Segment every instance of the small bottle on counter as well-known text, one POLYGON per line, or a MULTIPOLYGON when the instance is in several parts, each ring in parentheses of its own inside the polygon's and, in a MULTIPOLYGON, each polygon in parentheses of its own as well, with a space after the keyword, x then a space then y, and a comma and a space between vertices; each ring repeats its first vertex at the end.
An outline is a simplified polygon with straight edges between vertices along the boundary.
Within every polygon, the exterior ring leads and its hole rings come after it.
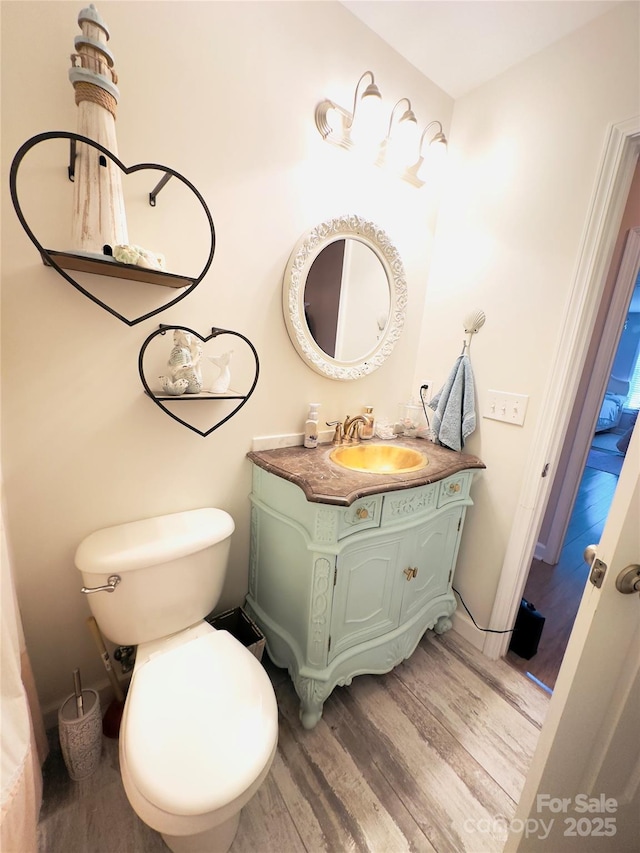
POLYGON ((305 423, 304 434, 304 439, 303 443, 305 448, 316 448, 318 441, 318 411, 320 404, 312 403, 309 406, 309 412, 308 417, 305 423))
POLYGON ((365 422, 361 428, 361 438, 365 440, 373 438, 375 429, 375 419, 373 413, 373 406, 364 406, 364 412, 365 422))

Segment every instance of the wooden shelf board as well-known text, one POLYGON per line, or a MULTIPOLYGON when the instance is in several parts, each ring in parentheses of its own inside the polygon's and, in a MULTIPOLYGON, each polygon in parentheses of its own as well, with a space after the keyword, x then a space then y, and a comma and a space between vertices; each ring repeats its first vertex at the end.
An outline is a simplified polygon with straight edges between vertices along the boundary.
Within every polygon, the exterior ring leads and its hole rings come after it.
POLYGON ((154 399, 164 401, 215 400, 242 400, 247 395, 231 390, 227 392, 220 393, 204 391, 197 394, 191 394, 173 395, 167 394, 161 391, 150 394, 154 399))
MULTIPOLYGON (((181 288, 190 286, 194 283, 195 279, 162 271, 152 270, 133 265, 119 263, 109 256, 97 257, 74 253, 47 249, 47 253, 61 268, 117 278, 131 280, 174 288, 181 288)), ((46 265, 51 266, 48 257, 43 254, 43 261, 46 265)))

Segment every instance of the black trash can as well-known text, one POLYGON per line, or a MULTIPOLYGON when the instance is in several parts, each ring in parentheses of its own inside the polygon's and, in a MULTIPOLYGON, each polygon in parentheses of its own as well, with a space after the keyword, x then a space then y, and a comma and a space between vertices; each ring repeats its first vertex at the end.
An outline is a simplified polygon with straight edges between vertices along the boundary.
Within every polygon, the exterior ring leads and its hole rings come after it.
POLYGON ((257 659, 261 661, 266 640, 256 624, 240 606, 215 615, 210 614, 204 619, 218 630, 226 630, 247 648, 257 659))
POLYGON ((537 653, 538 647, 545 621, 545 617, 538 612, 533 604, 523 598, 517 616, 509 648, 517 655, 525 659, 529 660, 537 653))

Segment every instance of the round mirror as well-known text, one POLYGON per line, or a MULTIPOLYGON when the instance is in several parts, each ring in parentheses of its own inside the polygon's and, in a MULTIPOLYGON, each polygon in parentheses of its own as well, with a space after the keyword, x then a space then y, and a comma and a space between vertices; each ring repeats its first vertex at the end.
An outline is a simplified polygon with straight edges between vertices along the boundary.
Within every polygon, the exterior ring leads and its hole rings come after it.
POLYGON ((283 309, 289 335, 298 353, 311 368, 332 379, 346 380, 359 378, 378 368, 390 354, 402 330, 406 309, 407 291, 402 262, 396 248, 381 228, 355 215, 327 221, 307 232, 294 248, 285 272, 283 294, 283 309))

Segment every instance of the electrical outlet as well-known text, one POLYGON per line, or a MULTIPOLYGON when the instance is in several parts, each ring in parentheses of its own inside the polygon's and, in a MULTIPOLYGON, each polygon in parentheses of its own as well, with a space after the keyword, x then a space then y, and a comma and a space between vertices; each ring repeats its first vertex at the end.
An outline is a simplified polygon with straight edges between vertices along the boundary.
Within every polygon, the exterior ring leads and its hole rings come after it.
POLYGON ((423 381, 422 385, 420 387, 420 394, 425 404, 429 403, 433 396, 435 392, 433 386, 433 380, 428 379, 423 381))
POLYGON ((528 402, 528 395, 523 395, 493 390, 488 390, 486 400, 485 410, 483 417, 523 426, 528 402))

